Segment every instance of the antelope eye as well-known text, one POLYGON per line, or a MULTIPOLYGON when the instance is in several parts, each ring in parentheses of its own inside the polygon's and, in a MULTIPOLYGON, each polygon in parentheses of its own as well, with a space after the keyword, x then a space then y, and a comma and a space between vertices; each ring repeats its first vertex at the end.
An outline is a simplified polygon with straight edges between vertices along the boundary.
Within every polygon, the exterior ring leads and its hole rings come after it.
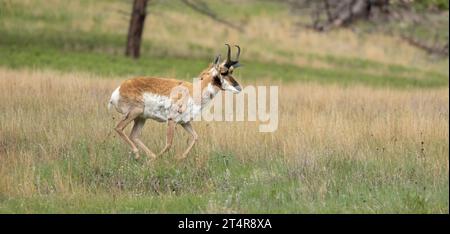
POLYGON ((220 74, 224 76, 228 74, 228 71, 224 72, 220 72, 222 73, 220 74))

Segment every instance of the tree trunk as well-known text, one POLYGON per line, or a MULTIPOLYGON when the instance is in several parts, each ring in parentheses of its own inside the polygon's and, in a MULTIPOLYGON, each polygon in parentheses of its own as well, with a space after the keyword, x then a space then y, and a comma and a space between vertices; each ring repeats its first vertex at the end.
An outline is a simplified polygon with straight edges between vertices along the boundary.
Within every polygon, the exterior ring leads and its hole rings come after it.
POLYGON ((137 59, 140 55, 140 48, 144 26, 146 15, 146 8, 148 0, 134 0, 129 27, 127 39, 126 52, 125 51, 126 56, 131 57, 137 59))

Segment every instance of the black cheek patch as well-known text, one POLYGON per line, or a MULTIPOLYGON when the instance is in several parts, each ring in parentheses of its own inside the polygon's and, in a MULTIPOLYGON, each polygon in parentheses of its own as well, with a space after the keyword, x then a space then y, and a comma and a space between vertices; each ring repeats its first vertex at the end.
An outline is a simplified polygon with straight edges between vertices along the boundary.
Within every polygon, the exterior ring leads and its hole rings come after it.
POLYGON ((221 85, 222 85, 219 77, 217 76, 215 77, 214 77, 213 81, 213 85, 215 85, 221 87, 221 85))

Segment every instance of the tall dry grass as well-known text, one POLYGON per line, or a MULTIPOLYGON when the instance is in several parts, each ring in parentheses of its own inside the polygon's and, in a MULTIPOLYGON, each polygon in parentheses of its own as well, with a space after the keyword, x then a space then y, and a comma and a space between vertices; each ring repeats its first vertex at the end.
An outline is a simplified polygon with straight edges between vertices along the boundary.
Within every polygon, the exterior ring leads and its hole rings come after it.
MULTIPOLYGON (((259 133, 257 122, 195 122, 194 126, 201 137, 189 156, 200 169, 214 152, 228 152, 235 155, 243 163, 278 158, 310 167, 317 166, 317 160, 322 157, 341 157, 346 160, 379 160, 405 163, 413 157, 423 162, 431 173, 438 177, 448 172, 449 104, 448 88, 413 90, 377 89, 362 87, 323 86, 312 84, 280 84, 279 129, 273 133, 259 133)), ((111 130, 116 123, 118 115, 107 110, 106 106, 111 93, 120 82, 119 78, 105 79, 86 74, 63 74, 58 72, 42 70, 12 70, 0 68, 0 195, 10 197, 28 197, 49 192, 42 190, 55 189, 60 194, 82 194, 88 190, 85 184, 72 176, 70 165, 49 170, 46 175, 36 169, 40 164, 53 165, 72 157, 68 163, 75 163, 82 157, 88 157, 88 162, 95 166, 107 163, 112 152, 118 152, 123 155, 123 160, 131 160, 127 154, 128 148, 111 130), (51 177, 54 185, 47 187, 38 183, 41 176, 51 177)), ((143 132, 143 141, 156 152, 164 146, 165 125, 148 121, 143 132)), ((174 152, 181 153, 186 145, 187 135, 178 127, 175 138, 174 152)))

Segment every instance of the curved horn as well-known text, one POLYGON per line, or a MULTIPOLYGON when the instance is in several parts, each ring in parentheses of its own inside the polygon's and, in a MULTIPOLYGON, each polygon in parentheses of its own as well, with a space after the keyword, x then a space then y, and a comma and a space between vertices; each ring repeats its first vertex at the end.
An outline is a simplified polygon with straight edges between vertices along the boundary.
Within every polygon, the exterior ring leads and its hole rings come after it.
POLYGON ((227 57, 226 62, 232 61, 231 60, 231 50, 230 45, 226 43, 225 45, 228 47, 227 57))
POLYGON ((240 52, 240 48, 239 45, 235 45, 236 48, 237 46, 238 51, 236 57, 236 59, 234 60, 239 61, 240 52))

